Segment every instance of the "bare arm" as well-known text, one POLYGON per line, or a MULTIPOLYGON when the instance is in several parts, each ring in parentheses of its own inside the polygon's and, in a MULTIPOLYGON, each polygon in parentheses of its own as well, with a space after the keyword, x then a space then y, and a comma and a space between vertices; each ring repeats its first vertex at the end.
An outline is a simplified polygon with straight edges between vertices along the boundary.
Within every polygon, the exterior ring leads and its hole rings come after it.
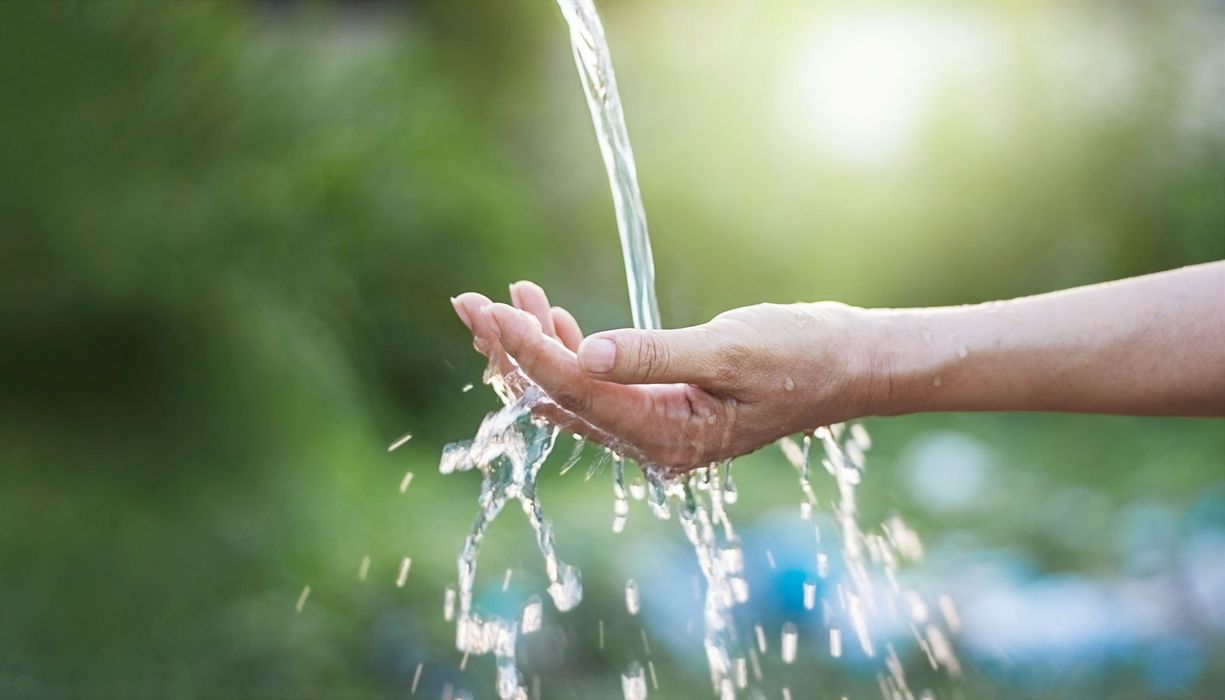
POLYGON ((1225 416, 1225 261, 1145 276, 1007 301, 952 308, 868 311, 880 349, 876 366, 883 369, 882 376, 872 378, 875 388, 869 411, 882 415, 932 411, 1054 411, 1150 415, 1225 416))
POLYGON ((938 411, 1045 411, 1225 417, 1225 261, 1021 299, 962 307, 871 311, 828 302, 790 305, 763 304, 727 311, 706 324, 667 331, 613 330, 584 337, 571 315, 550 305, 541 288, 524 281, 511 286, 512 307, 470 292, 452 302, 495 372, 506 374, 518 367, 557 403, 540 409, 543 415, 574 431, 616 446, 643 462, 680 470, 749 452, 781 436, 863 416, 938 411))

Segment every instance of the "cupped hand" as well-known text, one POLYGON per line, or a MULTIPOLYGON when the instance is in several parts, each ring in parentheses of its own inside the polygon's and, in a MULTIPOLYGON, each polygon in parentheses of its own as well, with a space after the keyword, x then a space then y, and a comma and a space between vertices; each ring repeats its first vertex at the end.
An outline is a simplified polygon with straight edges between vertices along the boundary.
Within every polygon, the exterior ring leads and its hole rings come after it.
POLYGON ((763 304, 728 311, 703 324, 682 329, 650 331, 627 329, 600 332, 585 338, 571 313, 551 305, 542 289, 531 282, 517 282, 510 289, 513 306, 496 303, 477 293, 465 293, 452 300, 456 312, 474 334, 474 347, 489 358, 491 371, 510 377, 517 366, 557 404, 539 408, 543 416, 566 429, 615 448, 645 464, 681 471, 750 452, 785 435, 857 417, 867 413, 872 363, 863 339, 867 316, 859 309, 835 303, 781 305, 763 304))

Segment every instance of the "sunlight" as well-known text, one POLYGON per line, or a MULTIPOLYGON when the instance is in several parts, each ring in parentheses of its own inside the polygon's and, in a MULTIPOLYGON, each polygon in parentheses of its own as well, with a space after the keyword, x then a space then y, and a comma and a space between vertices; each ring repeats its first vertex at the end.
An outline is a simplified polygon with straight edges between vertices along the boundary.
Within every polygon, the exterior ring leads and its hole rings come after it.
POLYGON ((997 55, 994 29, 985 22, 967 21, 965 17, 939 13, 899 12, 858 12, 836 15, 821 22, 797 51, 784 80, 782 102, 785 121, 800 133, 801 140, 814 142, 823 151, 860 165, 884 164, 903 154, 911 144, 950 76, 978 78, 997 55))

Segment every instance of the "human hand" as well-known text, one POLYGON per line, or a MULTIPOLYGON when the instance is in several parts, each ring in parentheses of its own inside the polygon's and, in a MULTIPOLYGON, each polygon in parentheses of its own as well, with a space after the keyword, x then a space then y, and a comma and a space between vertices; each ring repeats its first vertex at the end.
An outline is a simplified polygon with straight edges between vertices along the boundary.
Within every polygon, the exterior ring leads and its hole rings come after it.
POLYGON ((539 412, 567 429, 615 448, 644 464, 680 471, 750 452, 782 436, 857 417, 867 412, 871 364, 861 331, 869 320, 862 310, 835 303, 781 305, 763 304, 731 310, 702 325, 674 330, 648 331, 629 329, 600 332, 585 338, 572 314, 550 305, 544 291, 532 282, 511 285, 512 306, 494 303, 480 294, 466 292, 453 300, 456 311, 474 335, 474 346, 491 360, 491 370, 504 376, 513 373, 516 365, 564 411, 545 405, 539 412))

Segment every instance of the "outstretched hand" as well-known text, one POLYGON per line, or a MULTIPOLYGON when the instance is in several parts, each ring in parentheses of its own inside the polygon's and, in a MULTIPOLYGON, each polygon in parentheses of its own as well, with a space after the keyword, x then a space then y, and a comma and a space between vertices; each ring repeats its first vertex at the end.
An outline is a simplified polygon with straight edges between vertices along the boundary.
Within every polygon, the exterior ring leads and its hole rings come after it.
POLYGON ((856 417, 866 412, 866 354, 851 348, 859 334, 850 331, 865 320, 858 309, 833 303, 784 305, 762 304, 724 312, 708 323, 683 329, 650 331, 627 329, 601 332, 585 337, 571 313, 551 305, 542 289, 531 282, 518 282, 509 287, 513 306, 497 303, 478 293, 465 293, 452 300, 457 313, 473 334, 476 349, 489 357, 492 371, 508 376, 517 366, 565 411, 545 405, 538 411, 562 427, 621 450, 641 462, 672 470, 684 470, 750 452, 784 435, 856 417))

